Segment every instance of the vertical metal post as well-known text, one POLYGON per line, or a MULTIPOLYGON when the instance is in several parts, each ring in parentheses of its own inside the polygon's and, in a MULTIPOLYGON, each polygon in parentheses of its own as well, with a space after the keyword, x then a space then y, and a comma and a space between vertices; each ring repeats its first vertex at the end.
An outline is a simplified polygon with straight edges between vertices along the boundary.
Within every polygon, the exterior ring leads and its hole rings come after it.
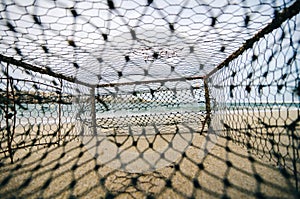
POLYGON ((209 90, 208 86, 207 79, 204 79, 204 83, 205 97, 206 114, 206 120, 205 118, 207 125, 208 123, 208 127, 210 125, 211 117, 211 112, 210 99, 209 90))
POLYGON ((95 95, 95 87, 91 87, 90 92, 91 108, 91 122, 93 135, 97 135, 96 120, 96 110, 95 95))
POLYGON ((62 95, 62 79, 59 79, 60 85, 59 99, 58 104, 58 139, 57 143, 59 144, 60 140, 62 136, 61 135, 61 128, 62 130, 61 123, 61 111, 62 95))
MULTIPOLYGON (((11 137, 10 144, 11 148, 13 147, 11 145, 11 144, 13 141, 15 133, 16 125, 16 121, 17 109, 16 105, 15 101, 16 103, 16 98, 14 89, 13 84, 14 86, 13 78, 9 78, 10 82, 11 91, 12 99, 12 106, 13 112, 12 125, 12 129, 10 137, 11 137)), ((11 154, 13 159, 13 155, 15 154, 11 154)), ((10 150, 13 152, 11 153, 14 153, 12 150, 12 149, 10 150)), ((12 161, 13 163, 13 160, 12 161)))
POLYGON ((11 163, 15 162, 13 160, 13 153, 11 143, 12 145, 11 128, 10 121, 9 121, 11 117, 11 113, 9 113, 10 98, 10 94, 9 90, 10 86, 9 67, 9 63, 7 63, 6 73, 7 77, 6 88, 6 103, 5 101, 6 107, 5 111, 6 123, 7 139, 7 143, 8 151, 11 162, 11 163))

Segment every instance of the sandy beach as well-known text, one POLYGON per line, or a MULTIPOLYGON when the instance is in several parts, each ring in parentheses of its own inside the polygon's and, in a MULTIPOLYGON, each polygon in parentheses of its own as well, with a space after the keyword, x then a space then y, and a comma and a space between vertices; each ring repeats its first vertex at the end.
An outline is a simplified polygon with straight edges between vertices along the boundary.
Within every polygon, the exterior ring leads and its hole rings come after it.
MULTIPOLYGON (((156 136, 146 136, 142 139, 133 139, 141 136, 140 129, 135 128, 136 134, 127 140, 117 136, 105 137, 106 143, 124 143, 116 148, 117 153, 108 148, 102 156, 99 147, 108 147, 102 139, 91 136, 76 137, 71 136, 61 140, 60 145, 44 146, 33 146, 17 150, 14 156, 15 163, 10 165, 10 160, 1 153, 0 170, 0 198, 139 198, 291 198, 296 198, 295 185, 295 179, 290 170, 283 169, 276 164, 280 158, 274 159, 271 151, 281 154, 286 159, 285 166, 293 167, 289 159, 292 155, 291 147, 287 147, 290 142, 286 127, 299 118, 299 110, 287 111, 261 112, 239 111, 216 116, 214 120, 222 120, 225 131, 206 132, 200 133, 197 127, 188 128, 183 126, 177 127, 177 137, 173 135, 176 130, 175 126, 159 127, 160 134, 156 136), (150 167, 144 172, 135 161, 145 160, 148 153, 163 155, 153 157, 147 160, 157 160, 145 165, 156 166, 156 168, 150 167), (130 154, 146 154, 130 158, 130 154), (270 143, 270 138, 274 138, 274 144, 270 143), (117 164, 123 162, 123 167, 117 164), (129 152, 126 156, 124 151, 129 152), (92 152, 96 150, 100 153, 92 152), (164 159, 165 162, 158 161, 164 159)), ((39 129, 50 134, 57 128, 49 126, 39 129)), ((31 132, 31 140, 34 136, 36 129, 31 132)), ((294 133, 300 133, 298 128, 294 133)), ((298 158, 297 168, 300 164, 298 158)), ((147 133, 151 129, 145 129, 147 133)))

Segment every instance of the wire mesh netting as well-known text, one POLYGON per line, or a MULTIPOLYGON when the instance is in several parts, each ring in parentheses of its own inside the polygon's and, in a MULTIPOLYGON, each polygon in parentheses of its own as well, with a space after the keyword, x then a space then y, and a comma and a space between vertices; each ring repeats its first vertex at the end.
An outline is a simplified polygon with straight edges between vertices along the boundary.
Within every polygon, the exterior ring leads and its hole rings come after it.
POLYGON ((300 43, 299 15, 300 1, 284 0, 260 1, 256 0, 236 1, 217 0, 213 1, 185 0, 137 1, 127 0, 87 1, 12 0, 1 1, 0 8, 0 115, 1 120, 0 127, 0 198, 242 198, 298 198, 300 167, 299 153, 300 93, 300 79, 298 50, 300 43))

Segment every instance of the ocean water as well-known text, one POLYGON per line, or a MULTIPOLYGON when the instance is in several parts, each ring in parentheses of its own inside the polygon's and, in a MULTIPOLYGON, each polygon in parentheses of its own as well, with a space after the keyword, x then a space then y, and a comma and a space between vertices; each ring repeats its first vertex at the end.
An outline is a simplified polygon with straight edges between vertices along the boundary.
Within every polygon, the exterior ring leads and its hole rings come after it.
POLYGON ((224 107, 228 107, 230 110, 231 108, 238 109, 271 109, 286 108, 299 109, 300 107, 300 103, 294 102, 273 102, 263 103, 259 102, 255 103, 244 103, 240 102, 238 103, 222 103, 223 108, 224 107))
MULTIPOLYGON (((21 104, 21 106, 16 106, 17 110, 16 113, 16 125, 39 124, 50 124, 59 123, 59 118, 61 118, 61 122, 71 122, 75 121, 74 112, 75 114, 74 110, 75 106, 70 104, 64 104, 60 105, 61 111, 61 117, 59 117, 59 104, 47 103, 43 103, 45 104, 21 104)), ((2 110, 1 115, 1 126, 5 126, 6 124, 6 120, 4 112, 2 110)), ((12 123, 12 117, 9 121, 12 123)))
MULTIPOLYGON (((19 108, 17 105, 16 124, 20 124, 24 125, 29 124, 59 124, 59 118, 61 119, 61 123, 74 122, 83 119, 90 119, 92 114, 92 107, 86 104, 79 104, 75 103, 71 104, 62 104, 46 103, 42 104, 22 104, 19 108)), ((108 104, 108 110, 104 108, 102 104, 98 103, 96 105, 96 118, 133 116, 134 115, 147 115, 165 113, 172 112, 177 113, 202 111, 206 109, 203 103, 192 102, 190 103, 181 104, 163 103, 165 104, 150 103, 148 102, 147 104, 143 103, 137 104, 120 104, 108 104)), ((2 110, 1 115, 1 126, 6 126, 6 121, 4 112, 2 110)), ((8 121, 12 122, 12 118, 8 121)))
MULTIPOLYGON (((74 122, 83 119, 91 119, 92 111, 91 105, 83 104, 79 104, 75 103, 71 104, 63 104, 45 103, 43 104, 23 104, 19 107, 17 107, 17 115, 16 125, 23 124, 21 125, 32 124, 58 124, 60 119, 62 123, 74 122)), ((107 109, 100 103, 96 103, 96 119, 101 118, 106 118, 130 116, 172 113, 197 112, 205 111, 205 103, 202 102, 193 101, 189 103, 159 103, 155 102, 139 103, 131 104, 133 103, 112 104, 108 104, 107 109)), ((220 110, 224 109, 233 110, 264 110, 268 111, 276 109, 300 109, 300 103, 243 103, 245 104, 237 103, 223 103, 221 104, 216 104, 211 107, 215 107, 220 110)), ((0 112, 1 123, 1 127, 6 126, 6 117, 2 109, 0 112)), ((8 121, 12 122, 12 118, 8 121)))

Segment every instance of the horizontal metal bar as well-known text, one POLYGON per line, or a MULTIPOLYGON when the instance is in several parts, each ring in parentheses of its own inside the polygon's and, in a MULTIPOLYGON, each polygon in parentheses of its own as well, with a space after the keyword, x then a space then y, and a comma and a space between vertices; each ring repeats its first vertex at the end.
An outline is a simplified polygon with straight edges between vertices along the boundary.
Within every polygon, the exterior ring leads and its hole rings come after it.
POLYGON ((298 0, 295 3, 289 7, 282 10, 282 12, 278 13, 278 15, 264 28, 258 32, 251 38, 247 40, 246 41, 242 46, 228 57, 221 63, 204 77, 208 78, 219 70, 226 66, 244 52, 250 48, 252 48, 255 42, 259 41, 259 39, 263 38, 265 35, 280 27, 280 25, 288 19, 292 18, 300 12, 300 1, 298 0))
POLYGON ((98 88, 105 87, 110 87, 126 85, 136 85, 143 84, 156 83, 160 83, 176 81, 187 81, 199 79, 203 79, 205 77, 201 76, 194 76, 190 77, 181 77, 177 78, 163 79, 159 79, 149 80, 141 81, 123 82, 110 83, 102 84, 98 84, 97 86, 98 88))
POLYGON ((12 64, 16 66, 22 67, 22 68, 36 72, 43 74, 45 74, 56 78, 65 80, 69 82, 77 83, 85 86, 92 87, 93 85, 80 81, 73 77, 69 77, 62 74, 56 73, 48 69, 35 66, 31 64, 26 63, 20 60, 16 60, 15 58, 6 56, 1 54, 0 55, 0 61, 1 61, 12 64))

